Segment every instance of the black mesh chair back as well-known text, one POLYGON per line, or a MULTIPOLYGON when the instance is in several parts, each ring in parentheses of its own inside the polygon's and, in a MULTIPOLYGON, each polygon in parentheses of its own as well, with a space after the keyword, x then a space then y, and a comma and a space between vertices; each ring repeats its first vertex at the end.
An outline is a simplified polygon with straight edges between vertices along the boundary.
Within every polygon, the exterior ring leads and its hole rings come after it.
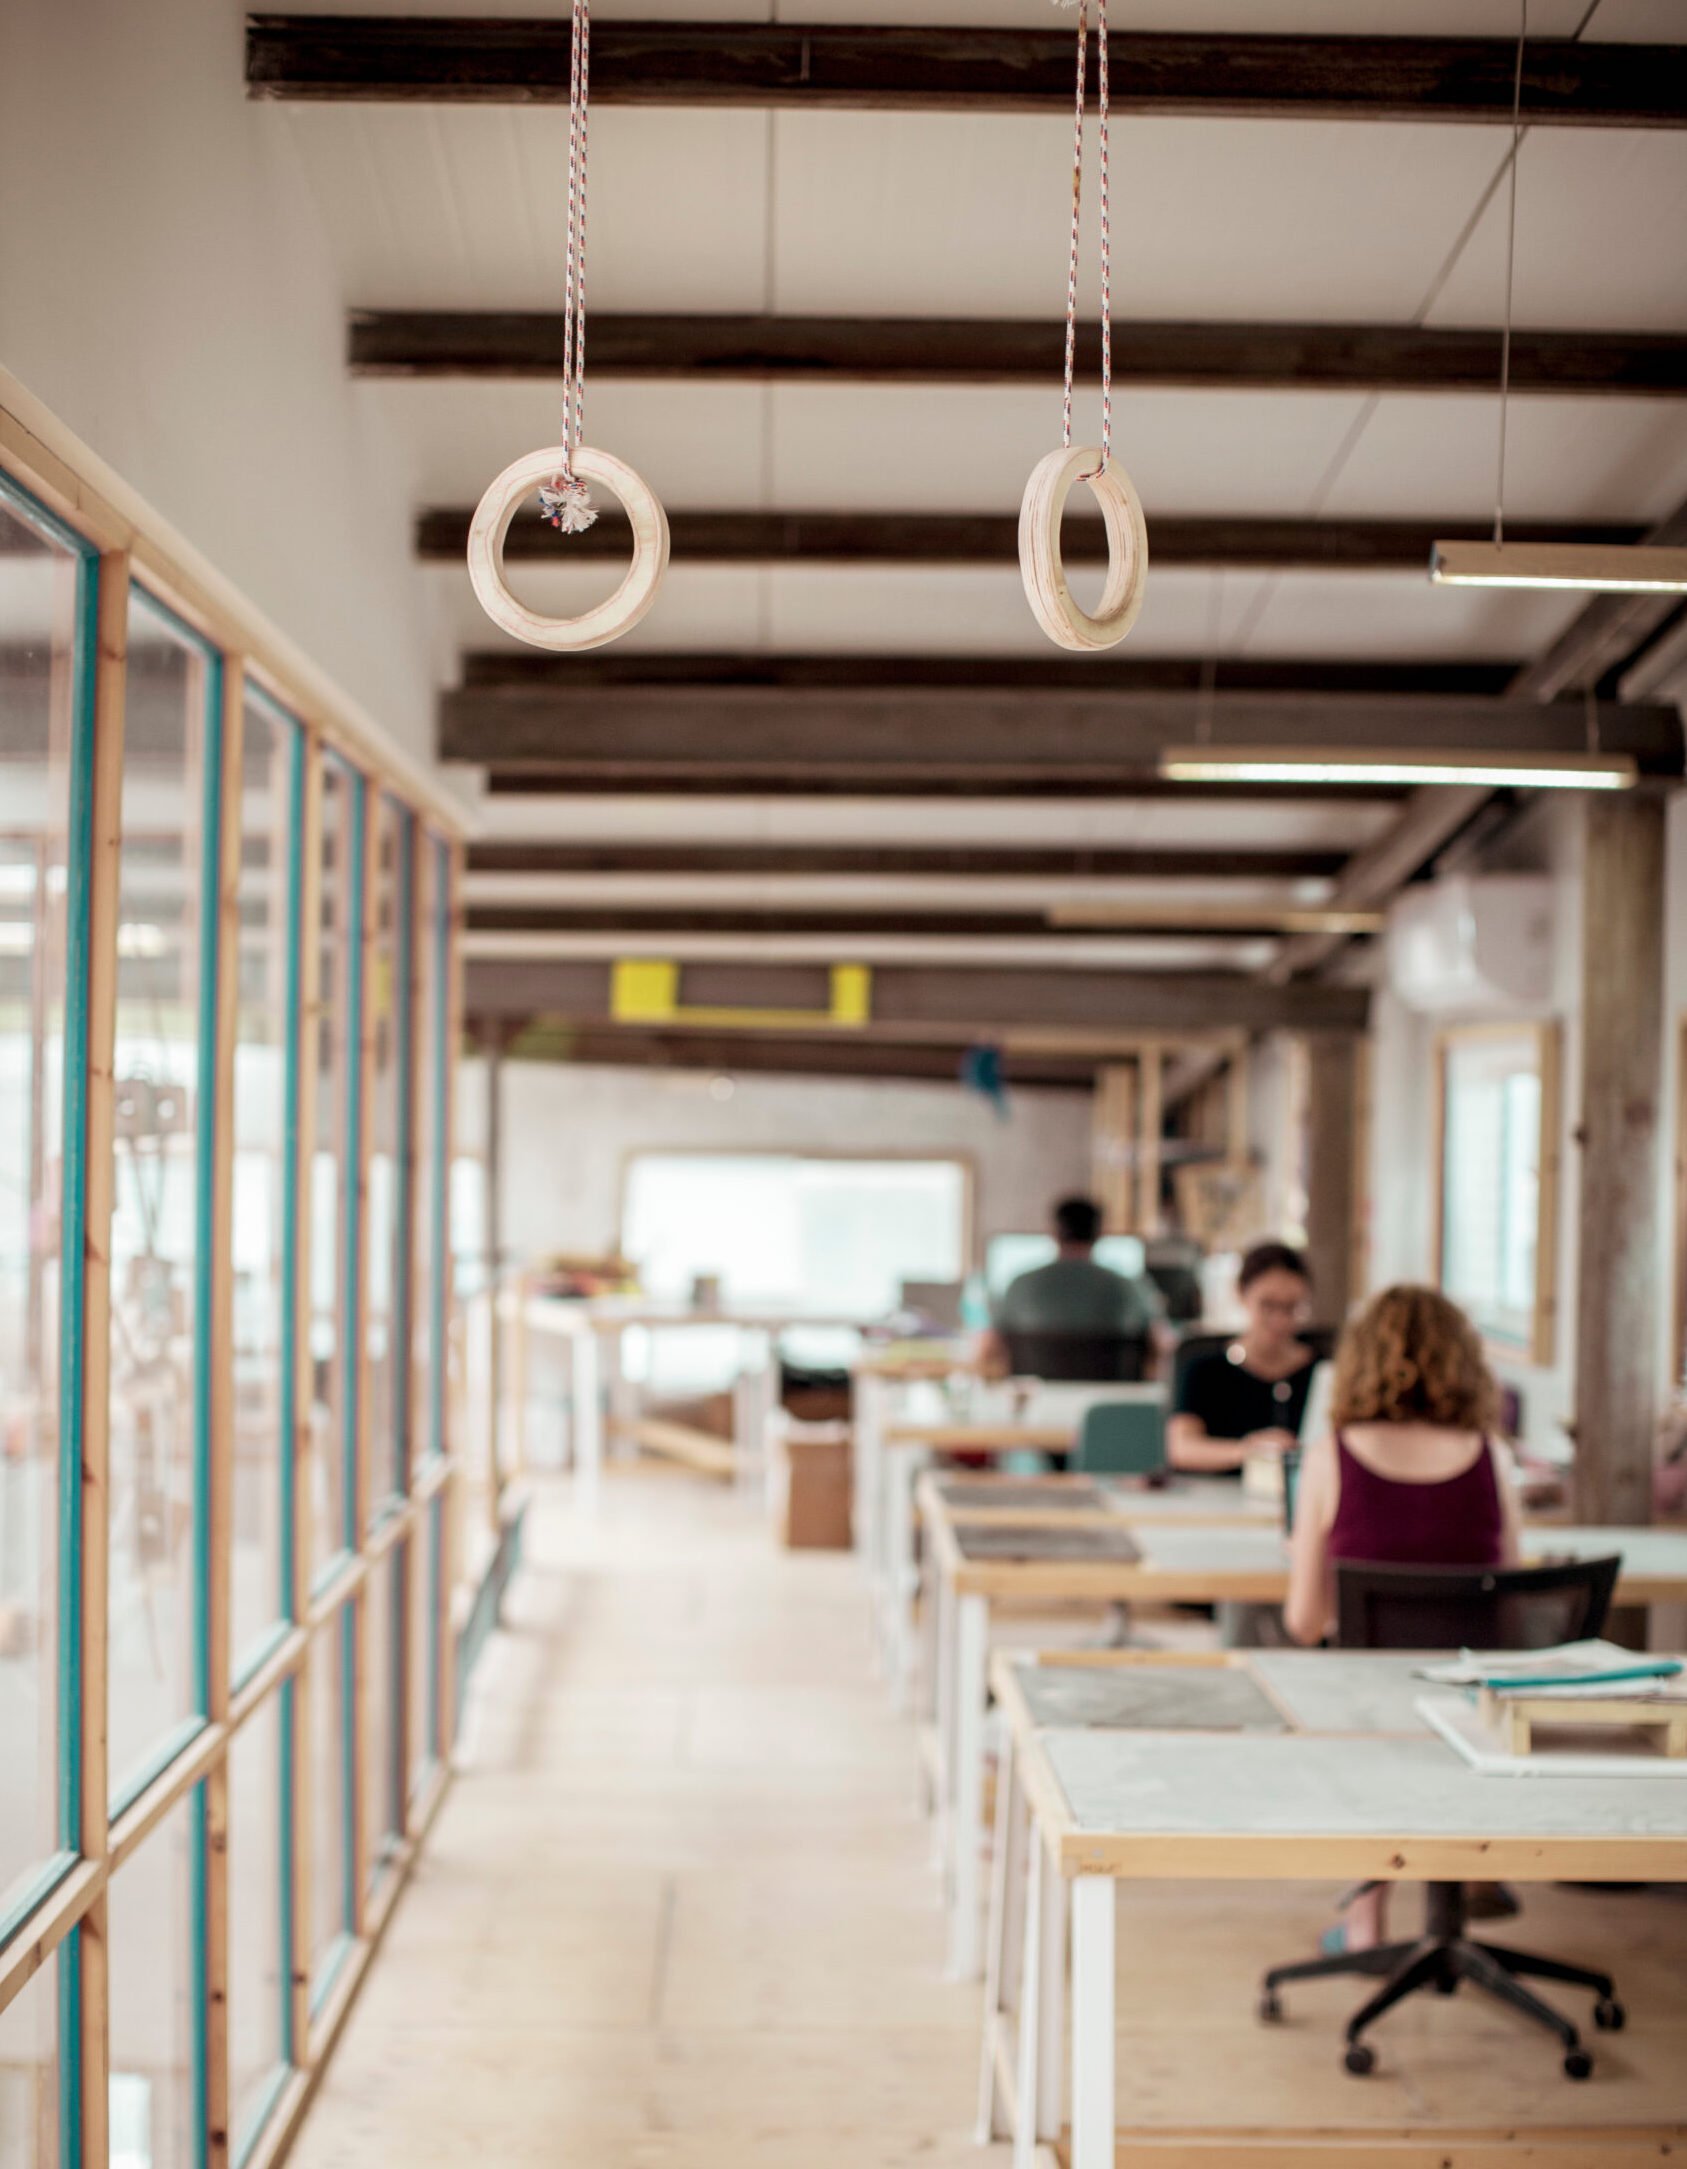
POLYGON ((1146 1375, 1150 1339, 1146 1333, 1115 1335, 1011 1331, 1004 1332, 1012 1374, 1057 1382, 1082 1383, 1139 1383, 1146 1375))
POLYGON ((1335 1565, 1338 1640, 1343 1647, 1405 1650, 1470 1649, 1496 1651, 1538 1649, 1598 1636, 1603 1630, 1621 1563, 1617 1555, 1552 1565, 1514 1568, 1462 1567, 1433 1568, 1339 1561, 1335 1565))

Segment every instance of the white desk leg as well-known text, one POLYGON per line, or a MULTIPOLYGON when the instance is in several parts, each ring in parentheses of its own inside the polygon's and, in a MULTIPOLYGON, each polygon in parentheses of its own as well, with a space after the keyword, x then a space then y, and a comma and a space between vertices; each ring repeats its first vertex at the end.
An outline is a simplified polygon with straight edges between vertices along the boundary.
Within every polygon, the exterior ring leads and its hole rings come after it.
POLYGON ((772 1462, 770 1431, 773 1414, 780 1405, 779 1372, 776 1335, 762 1335, 764 1346, 760 1361, 747 1363, 735 1380, 734 1403, 735 1444, 738 1455, 738 1477, 741 1488, 754 1488, 772 1462))
POLYGON ((952 1777, 950 1974, 957 1979, 975 1979, 980 1967, 980 1867, 987 1697, 988 1602, 983 1595, 969 1594, 957 1598, 953 1692, 955 1709, 954 1736, 955 1766, 952 1777))
POLYGON ((1076 1877, 1072 1886, 1072 2136, 1071 2169, 1113 2169, 1115 2158, 1115 1883, 1110 1877, 1088 1875, 1076 1877))
POLYGON ((884 1382, 868 1372, 855 1375, 852 1387, 852 1534, 857 1554, 865 1567, 873 1600, 877 1603, 881 1527, 878 1515, 878 1485, 884 1382))
POLYGON ((996 2043, 1006 2004, 1004 1984, 1013 1961, 1009 1949, 1010 1896, 1017 1850, 1018 1798, 1017 1760, 1009 1743, 998 1783, 997 1805, 985 1976, 984 2020, 976 2130, 976 2140, 982 2147, 1000 2135, 1000 2097, 996 2072, 996 2043))
POLYGON ((1040 2139, 1057 2140, 1061 2131, 1064 2085, 1063 2063, 1068 1914, 1068 1884, 1051 1855, 1040 1847, 1044 1880, 1041 1922, 1041 1984, 1039 2000, 1039 2023, 1037 2129, 1040 2139))
POLYGON ((919 1470, 919 1456, 906 1446, 895 1453, 886 1472, 887 1513, 886 1584, 891 1683, 894 1707, 901 1712, 909 1707, 914 1648, 914 1629, 918 1576, 915 1546, 914 1494, 919 1470))
POLYGON ((603 1449, 603 1422, 597 1336, 589 1327, 569 1336, 572 1450, 576 1502, 584 1514, 595 1513, 599 1504, 603 1449))
POLYGON ((1021 1981, 1017 2022, 1013 2169, 1035 2169, 1038 2134, 1038 2054, 1041 2036, 1041 1986, 1042 1902, 1045 1889, 1044 1852, 1041 1835, 1033 1823, 1025 1875, 1025 1920, 1021 1959, 1021 1981))
POLYGON ((601 1336, 602 1355, 607 1368, 608 1406, 616 1459, 627 1461, 636 1460, 639 1450, 632 1430, 639 1417, 640 1393, 627 1375, 625 1364, 625 1331, 617 1326, 610 1326, 601 1336))
POLYGON ((949 1865, 955 1759, 955 1596, 950 1578, 939 1575, 927 1598, 934 1615, 937 1650, 935 1670, 935 1708, 933 1770, 933 1863, 945 1874, 949 1865))

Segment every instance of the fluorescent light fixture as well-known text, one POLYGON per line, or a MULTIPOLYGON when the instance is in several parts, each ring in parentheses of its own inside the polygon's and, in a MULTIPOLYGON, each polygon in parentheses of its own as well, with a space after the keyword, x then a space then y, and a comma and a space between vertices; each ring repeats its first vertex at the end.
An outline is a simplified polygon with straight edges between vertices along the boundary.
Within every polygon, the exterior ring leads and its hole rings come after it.
POLYGON ((1381 930, 1385 916, 1379 912, 1276 903, 1212 906, 1196 901, 1180 906, 1169 903, 1148 913, 1140 906, 1103 902, 1053 905, 1045 915, 1048 925, 1058 928, 1111 928, 1153 934, 1156 930, 1249 933, 1324 933, 1365 934, 1381 930))
POLYGON ((1559 543, 1500 544, 1447 540, 1432 545, 1429 576, 1433 584, 1476 587, 1614 592, 1687 593, 1687 548, 1559 543))
POLYGON ((1628 756, 1433 752, 1405 749, 1354 750, 1350 749, 1197 746, 1167 749, 1160 757, 1159 773, 1168 780, 1188 782, 1250 782, 1307 786, 1332 785, 1472 785, 1542 789, 1617 790, 1634 785, 1636 765, 1628 756))

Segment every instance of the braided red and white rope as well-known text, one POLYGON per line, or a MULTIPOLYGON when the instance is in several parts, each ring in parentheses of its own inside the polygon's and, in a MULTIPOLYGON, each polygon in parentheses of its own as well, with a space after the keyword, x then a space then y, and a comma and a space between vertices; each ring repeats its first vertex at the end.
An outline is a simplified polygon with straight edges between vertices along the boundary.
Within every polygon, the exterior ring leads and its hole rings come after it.
POLYGON ((586 484, 574 473, 573 454, 583 440, 584 384, 586 329, 586 221, 590 31, 589 0, 573 0, 571 44, 563 371, 564 381, 561 438, 562 464, 549 489, 540 490, 541 515, 563 532, 581 532, 597 519, 586 484))
MULTIPOLYGON (((1112 409, 1110 256, 1109 77, 1107 0, 1097 0, 1099 200, 1100 231, 1102 424, 1100 465, 1083 479, 1090 479, 1106 470, 1110 458, 1112 409)), ((1064 356, 1062 449, 1071 447, 1081 216, 1081 198, 1088 39, 1088 0, 1077 0, 1077 51, 1074 126, 1074 160, 1064 356)))

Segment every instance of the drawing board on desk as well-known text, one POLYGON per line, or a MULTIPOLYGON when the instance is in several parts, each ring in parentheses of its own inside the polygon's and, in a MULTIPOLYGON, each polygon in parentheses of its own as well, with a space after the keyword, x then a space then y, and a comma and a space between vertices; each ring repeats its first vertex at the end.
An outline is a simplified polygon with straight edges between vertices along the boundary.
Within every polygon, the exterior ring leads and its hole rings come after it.
POLYGON ((1127 1728, 1146 1731, 1281 1732, 1289 1729, 1285 1717, 1246 1669, 1236 1666, 1065 1666, 1049 1663, 1022 1667, 1017 1678, 1031 1722, 1041 1728, 1072 1727, 1127 1728))
POLYGON ((1481 1775, 1517 1778, 1594 1779, 1687 1778, 1687 1758, 1666 1755, 1652 1738, 1638 1730, 1621 1733, 1621 1746, 1613 1741, 1610 1729, 1589 1727, 1537 1728, 1529 1752, 1515 1752, 1492 1730, 1478 1705, 1460 1694, 1434 1694, 1421 1696, 1417 1705, 1426 1722, 1481 1775))
POLYGON ((1490 1836, 1605 1839, 1627 1837, 1676 1840, 1687 1857, 1687 1834, 1679 1801, 1668 1789, 1607 1776, 1572 1775, 1541 1785, 1493 1784, 1437 1734, 1362 1739, 1290 1734, 1145 1733, 1094 1728, 1042 1734, 1043 1753, 1080 1831, 1202 1837, 1373 1837, 1379 1833, 1478 1840, 1490 1836))
POLYGON ((954 1525, 954 1539, 962 1558, 968 1561, 1102 1561, 1133 1564, 1141 1554, 1127 1527, 1105 1522, 1059 1526, 1018 1526, 1011 1524, 962 1522, 954 1525))

